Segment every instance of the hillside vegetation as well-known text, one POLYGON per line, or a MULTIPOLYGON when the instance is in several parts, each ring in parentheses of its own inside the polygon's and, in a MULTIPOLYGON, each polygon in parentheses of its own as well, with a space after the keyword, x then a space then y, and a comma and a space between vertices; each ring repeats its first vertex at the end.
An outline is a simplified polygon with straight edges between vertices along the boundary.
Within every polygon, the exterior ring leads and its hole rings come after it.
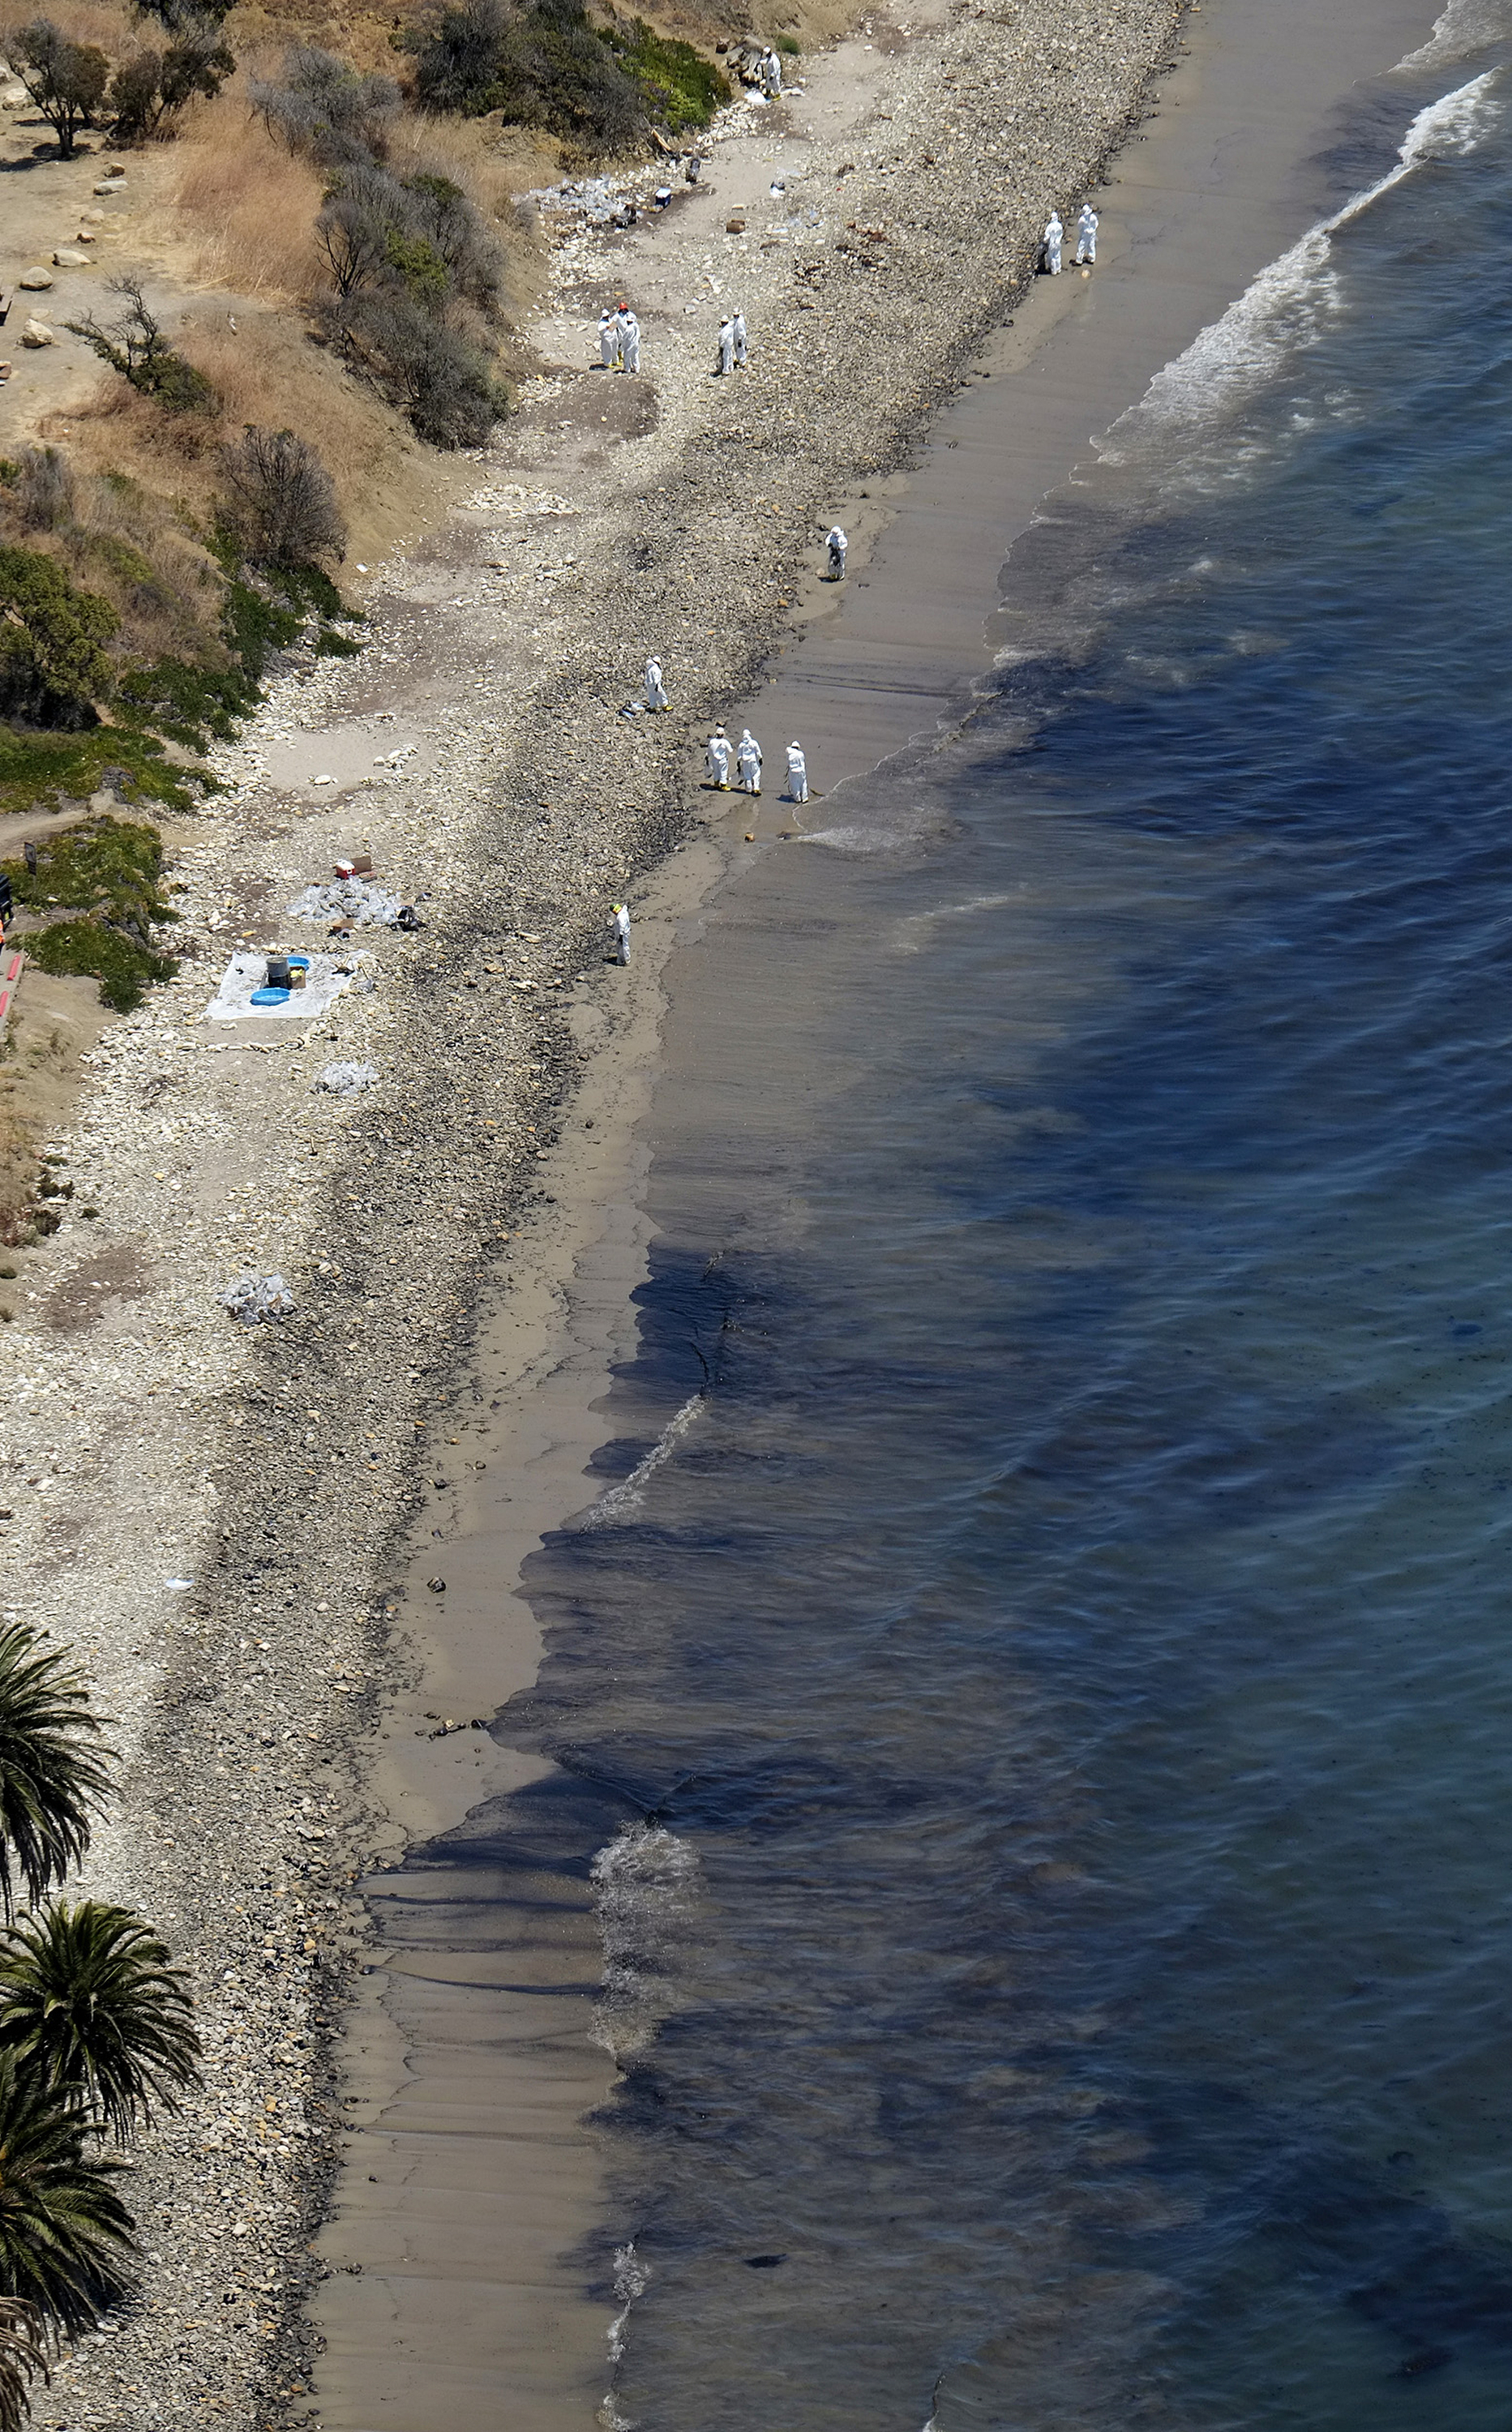
POLYGON ((573 165, 606 160, 705 123, 730 91, 722 72, 691 43, 638 19, 591 19, 580 0, 458 0, 387 25, 352 19, 343 49, 291 15, 231 9, 225 0, 147 0, 134 10, 87 3, 0 24, 0 50, 51 131, 59 160, 93 136, 149 154, 159 209, 148 237, 155 262, 178 261, 182 293, 213 282, 258 320, 250 346, 237 312, 217 321, 164 306, 161 279, 122 270, 102 300, 66 325, 98 355, 104 374, 94 397, 0 461, 0 810, 84 798, 110 776, 144 801, 188 808, 198 779, 192 757, 254 706, 272 654, 297 646, 315 654, 360 648, 362 620, 346 612, 339 589, 348 529, 383 493, 414 485, 429 458, 485 442, 525 364, 518 327, 535 271, 504 150, 529 140, 573 165))

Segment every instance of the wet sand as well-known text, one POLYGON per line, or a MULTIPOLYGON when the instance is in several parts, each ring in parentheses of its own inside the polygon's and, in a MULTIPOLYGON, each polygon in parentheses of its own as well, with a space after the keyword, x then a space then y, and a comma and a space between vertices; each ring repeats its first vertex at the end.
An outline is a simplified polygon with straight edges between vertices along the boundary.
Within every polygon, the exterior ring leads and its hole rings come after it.
MULTIPOLYGON (((609 1427, 603 1410, 615 1364, 631 1351, 654 1199, 674 1196, 685 1224, 732 1198, 751 1044, 721 1022, 721 974, 737 926, 757 922, 776 976, 783 922, 802 913, 807 856, 742 843, 749 808, 708 797, 708 835, 663 865, 638 906, 624 1019, 610 1038, 587 1006, 572 1015, 592 1061, 562 1140, 542 1170, 553 1220, 509 1244, 509 1298, 481 1314, 476 1360, 463 1399, 490 1425, 486 1471, 471 1471, 443 1545, 417 1543, 402 1599, 424 1668, 391 1716, 372 1785, 413 1845, 404 1868, 368 1883, 382 1945, 346 2033, 353 2126, 321 2250, 332 2268, 313 2314, 329 2345, 315 2382, 320 2420, 346 2432, 489 2428, 518 2413, 543 2426, 588 2422, 605 2386, 604 2335, 613 2309, 602 2255, 601 2155, 584 2118, 610 2090, 612 2066, 587 2036, 600 1954, 588 1883, 571 1833, 501 1856, 501 1796, 530 1783, 571 1818, 576 1784, 498 1745, 468 1770, 427 1717, 471 1717, 531 1680, 540 1641, 520 1576, 535 1547, 600 1491, 587 1467, 609 1427), (449 1581, 444 1606, 423 1585, 440 1562, 449 1581)), ((1096 278, 1041 280, 938 417, 914 469, 857 486, 851 581, 794 594, 810 628, 724 721, 758 725, 773 767, 789 732, 806 740, 813 780, 831 796, 908 742, 963 714, 1003 638, 1001 600, 1013 603, 1013 539, 1145 384, 1335 196, 1331 160, 1353 82, 1385 72, 1428 32, 1427 11, 1396 0, 1363 0, 1323 15, 1288 0, 1261 12, 1215 0, 1188 21, 1190 49, 1108 181, 1096 278)), ((758 833, 767 839, 790 819, 769 785, 758 833)), ((635 1431, 623 1387, 615 1393, 614 1432, 635 1431)), ((832 800, 807 824, 844 816, 832 800)))

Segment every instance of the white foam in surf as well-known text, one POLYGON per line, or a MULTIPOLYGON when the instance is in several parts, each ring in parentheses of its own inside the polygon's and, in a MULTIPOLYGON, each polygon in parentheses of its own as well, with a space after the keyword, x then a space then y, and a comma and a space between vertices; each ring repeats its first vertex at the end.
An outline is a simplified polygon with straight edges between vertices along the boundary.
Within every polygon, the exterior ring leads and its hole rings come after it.
POLYGON ((1315 342, 1341 305, 1341 282, 1332 262, 1333 236, 1428 160, 1465 155, 1501 113, 1489 95, 1494 75, 1488 71, 1420 111, 1407 131, 1396 164, 1262 271, 1247 291, 1180 356, 1156 375, 1141 402, 1118 419, 1098 448, 1108 464, 1124 464, 1138 444, 1174 427, 1188 427, 1219 414, 1245 394, 1275 376, 1293 356, 1315 342))
POLYGON ((656 1444, 621 1482, 610 1489, 589 1509, 580 1525, 584 1529, 609 1524, 641 1506, 645 1482, 672 1454, 702 1408, 704 1397, 702 1391, 693 1395, 680 1408, 656 1444))
POLYGON ((1399 62, 1399 72, 1424 68, 1465 58, 1504 36, 1506 30, 1504 11, 1495 5, 1495 0, 1452 0, 1437 19, 1426 42, 1399 62))
POLYGON ((590 1871, 603 1951, 603 1972, 589 2037, 620 2066, 648 2046, 677 2000, 675 1961, 697 1898, 700 1866, 693 1848, 661 1825, 644 1823, 625 1826, 594 1858, 590 1871))

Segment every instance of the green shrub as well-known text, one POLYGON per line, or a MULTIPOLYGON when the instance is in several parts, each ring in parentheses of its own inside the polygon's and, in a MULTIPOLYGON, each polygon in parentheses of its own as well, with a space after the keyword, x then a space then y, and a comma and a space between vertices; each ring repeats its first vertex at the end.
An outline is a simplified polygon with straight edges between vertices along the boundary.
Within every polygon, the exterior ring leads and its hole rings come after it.
POLYGON ((29 960, 52 975, 94 976, 100 981, 100 1002, 116 1012, 130 1012, 143 1003, 149 984, 169 980, 179 969, 176 958, 140 946, 132 937, 93 919, 85 917, 55 923, 25 940, 29 960))
POLYGON ((344 634, 328 627, 322 627, 318 633, 316 644, 316 656, 349 657, 359 654, 363 646, 360 640, 344 634))
POLYGON ((18 904, 35 912, 61 906, 78 913, 26 937, 29 959, 53 974, 93 975, 101 981, 101 1002, 123 1013, 141 1003, 147 984, 173 976, 178 962, 151 946, 152 928, 178 917, 158 892, 162 859, 161 837, 156 827, 106 815, 77 824, 37 845, 35 872, 22 856, 1 864, 18 904))
POLYGON ((685 41, 662 38, 637 17, 627 36, 613 28, 602 35, 638 87, 648 115, 672 134, 706 126, 716 110, 732 99, 732 87, 724 75, 685 41))
POLYGON ((293 645, 302 629, 301 617, 259 591, 244 580, 236 579, 229 583, 221 624, 224 637, 253 684, 260 684, 270 653, 293 645))
POLYGON ((215 791, 217 782, 203 773, 187 771, 167 763, 160 741, 129 728, 98 724, 87 733, 29 732, 0 722, 0 812, 17 812, 56 804, 66 799, 85 799, 100 788, 108 769, 126 769, 143 798, 182 814, 194 808, 194 786, 215 791))
POLYGON ((144 935, 153 923, 177 917, 157 890, 163 857, 160 831, 152 825, 102 813, 37 844, 35 871, 23 856, 0 865, 10 881, 15 903, 34 911, 60 907, 104 913, 122 925, 132 924, 144 935))
POLYGON ((232 739, 237 720, 248 715, 259 698, 257 686, 238 665, 218 668, 169 657, 161 657, 149 665, 132 666, 119 677, 116 697, 116 715, 129 717, 191 750, 203 753, 209 747, 209 738, 232 739))
POLYGON ((511 123, 538 127, 597 153, 617 154, 631 150, 643 128, 645 113, 640 89, 589 23, 582 0, 535 0, 514 12, 501 0, 462 0, 415 42, 417 94, 428 107, 476 115, 498 110, 511 123))
POLYGON ((58 561, 42 552, 18 547, 0 547, 0 715, 18 716, 40 727, 80 728, 96 723, 93 701, 110 694, 113 670, 102 645, 116 632, 119 620, 112 606, 99 595, 76 588, 58 561))

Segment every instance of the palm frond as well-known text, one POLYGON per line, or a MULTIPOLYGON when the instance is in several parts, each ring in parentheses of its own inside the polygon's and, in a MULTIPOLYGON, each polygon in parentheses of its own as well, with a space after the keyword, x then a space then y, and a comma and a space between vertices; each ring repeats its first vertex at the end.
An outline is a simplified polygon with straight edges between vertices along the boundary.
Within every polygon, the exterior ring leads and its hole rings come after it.
POLYGON ((12 1914, 17 1876, 29 1901, 38 1901, 52 1883, 62 1880, 89 1848, 92 1815, 100 1808, 110 1787, 109 1752, 97 1745, 100 1724, 89 1711, 87 1691, 61 1653, 42 1651, 35 1632, 18 1623, 0 1630, 0 1902, 8 1918, 12 1914))
POLYGON ((187 1980, 154 1930, 142 1917, 124 1908, 87 1900, 73 1905, 59 1900, 39 1917, 25 1919, 0 1934, 0 2051, 10 2052, 24 2070, 36 2071, 54 2092, 84 2101, 124 2144, 138 2123, 150 2123, 154 2103, 172 2109, 180 2091, 197 2081, 200 2051, 187 1980))
POLYGON ((37 2308, 17 2298, 0 2298, 0 2432, 24 2432, 30 2414, 30 2384, 39 2373, 45 2385, 50 2379, 37 2308))
POLYGON ((93 2325, 100 2312, 123 2295, 136 2251, 133 2221, 117 2186, 127 2165, 92 2150, 93 2123, 76 2102, 55 2091, 8 2053, 0 2053, 0 2298, 19 2300, 34 2310, 43 2325, 70 2336, 93 2325))

